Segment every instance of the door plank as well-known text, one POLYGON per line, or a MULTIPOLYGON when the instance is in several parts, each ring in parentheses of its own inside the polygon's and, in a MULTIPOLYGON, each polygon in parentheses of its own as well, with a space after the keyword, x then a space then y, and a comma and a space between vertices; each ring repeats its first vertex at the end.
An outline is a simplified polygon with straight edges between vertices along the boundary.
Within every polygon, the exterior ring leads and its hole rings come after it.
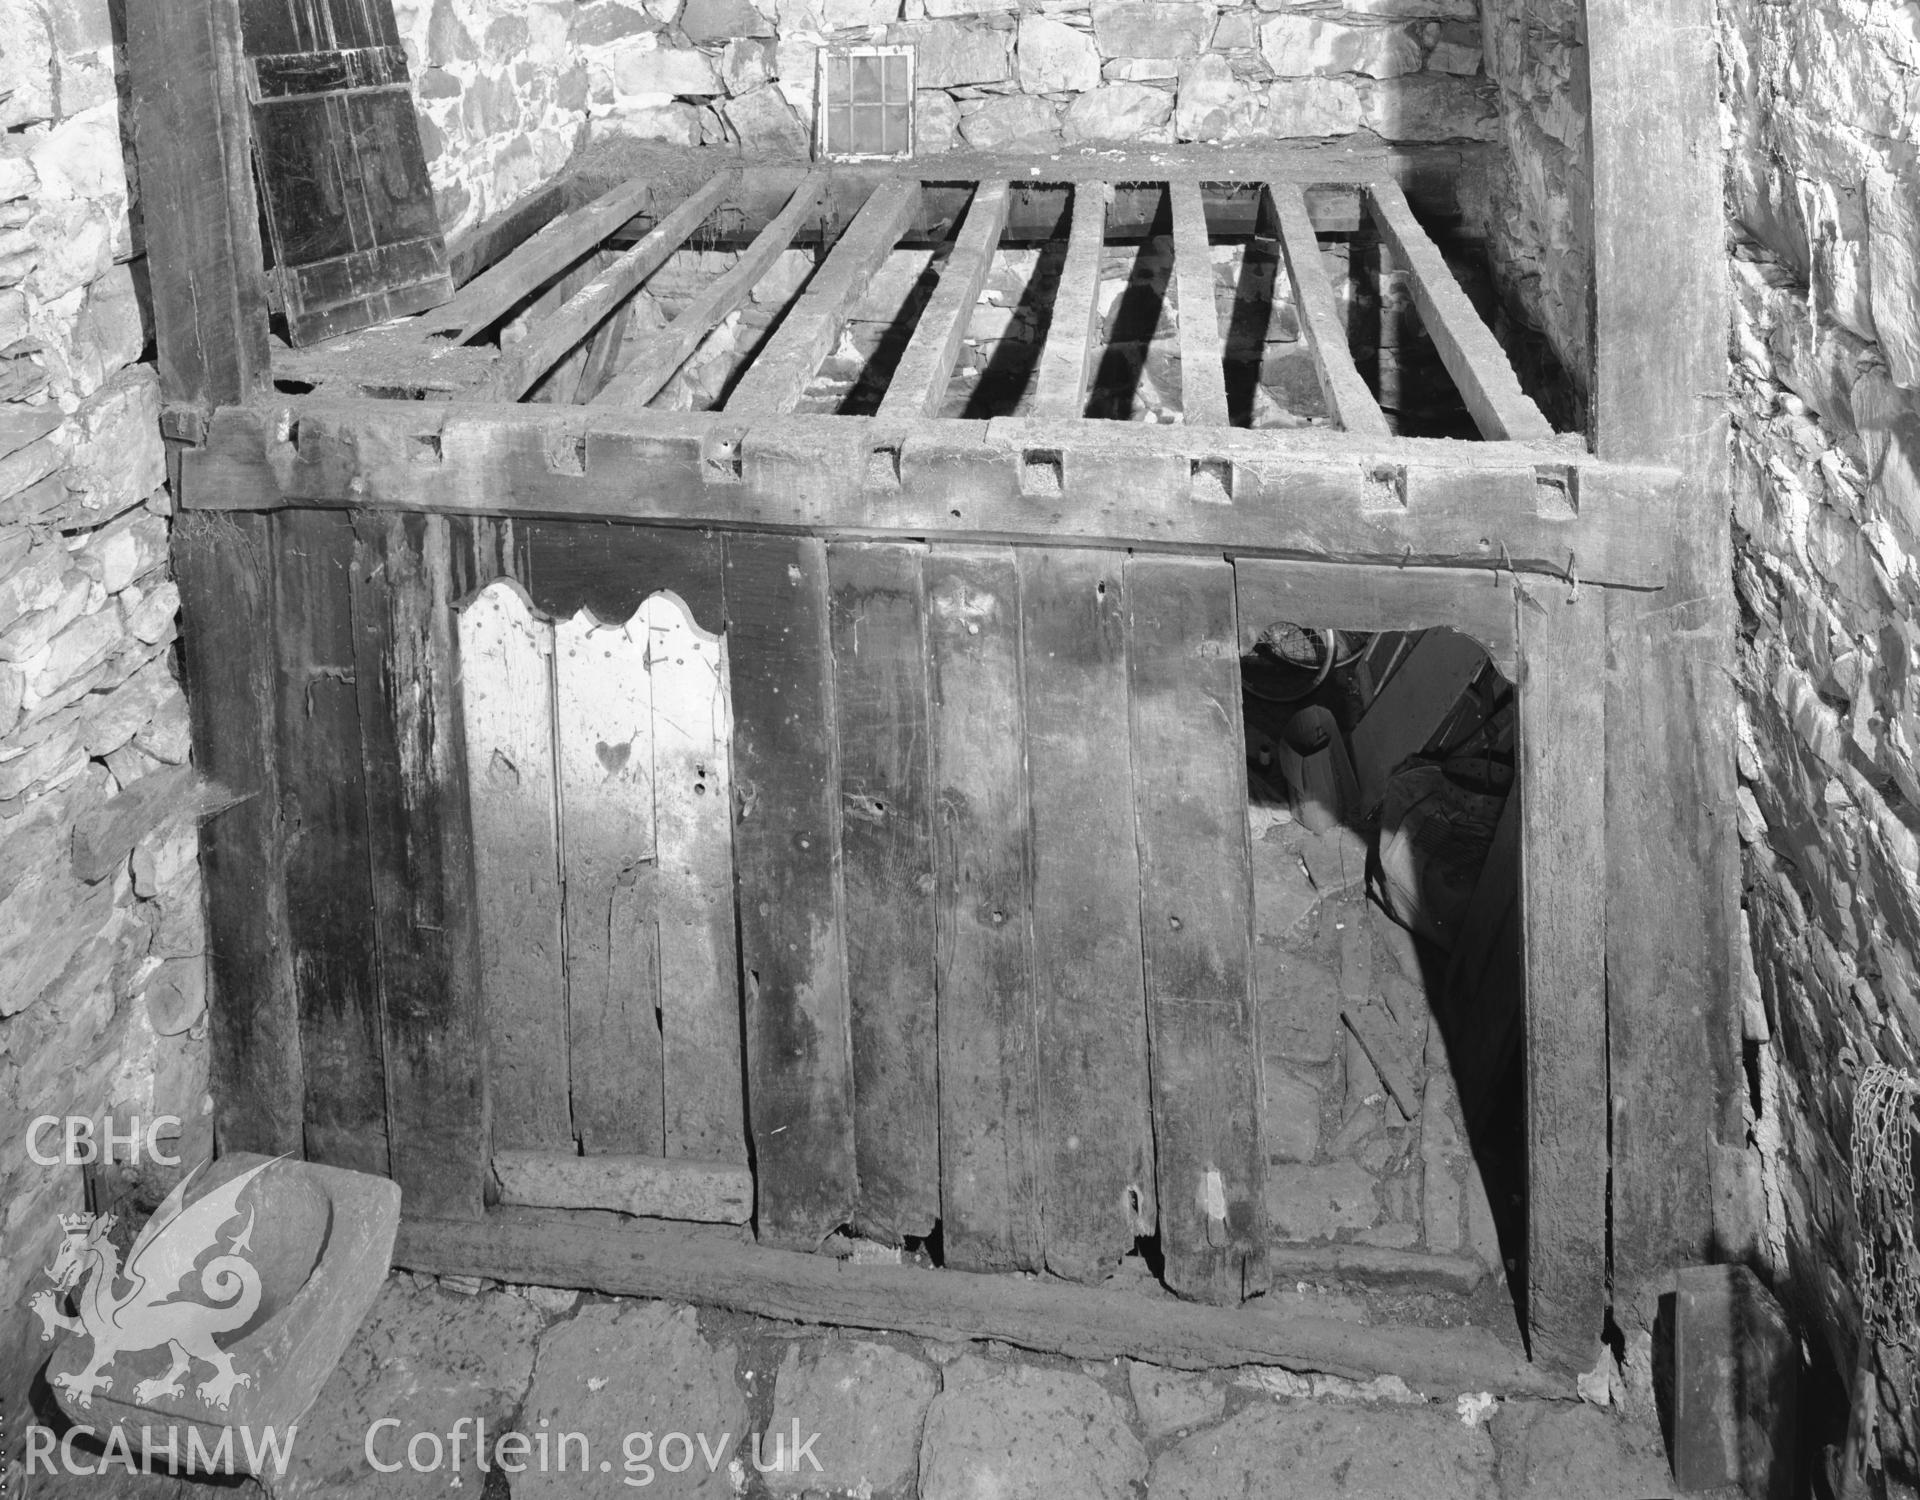
POLYGON ((1215 559, 1135 556, 1128 563, 1134 793, 1139 828, 1144 942, 1161 1244, 1167 1284, 1197 1300, 1232 1304, 1264 1285, 1261 1072, 1251 988, 1251 870, 1246 808, 1247 790, 1232 568, 1215 559))
POLYGON ((1141 885, 1131 777, 1125 554, 1024 548, 1019 554, 1023 694, 1030 801, 1043 1223, 1047 1269, 1076 1281, 1101 1281, 1157 1220, 1140 922, 1141 885))
POLYGON ((1075 185, 1068 246, 1039 362, 1034 417, 1080 419, 1085 413, 1100 321, 1099 285, 1109 186, 1096 181, 1075 185))
POLYGON ((1595 591, 1572 603, 1563 589, 1539 590, 1520 610, 1524 666, 1519 692, 1519 768, 1514 795, 1521 797, 1521 907, 1524 957, 1528 1142, 1528 1301, 1535 1359, 1566 1371, 1588 1368, 1601 1334, 1606 1302, 1604 1254, 1607 1231, 1606 851, 1596 834, 1605 815, 1604 737, 1605 729, 1605 603, 1595 591))
POLYGON ((554 639, 552 623, 534 618, 520 586, 503 578, 487 585, 461 612, 458 625, 480 948, 480 979, 487 1030, 493 1142, 500 1148, 572 1148, 557 791, 555 779, 552 664, 554 639))
POLYGON ((1039 1269, 1041 1262, 1037 1069, 1027 852, 1027 808, 1019 669, 1019 578, 1012 548, 934 548, 925 566, 936 859, 938 1024, 942 1229, 946 1265, 968 1270, 1039 1269))
POLYGON ((1439 250, 1415 218, 1399 185, 1389 179, 1369 184, 1366 197, 1371 218, 1385 246, 1409 274, 1421 321, 1484 438, 1496 440, 1550 440, 1554 429, 1521 388, 1507 355, 1467 298, 1439 250))
POLYGON ((664 1087, 658 983, 647 888, 657 857, 653 811, 653 762, 645 632, 633 621, 605 624, 585 610, 556 625, 554 646, 555 714, 565 893, 566 959, 573 1129, 584 1154, 664 1154, 664 1087))
POLYGON ((1198 182, 1176 181, 1169 184, 1174 244, 1173 274, 1175 283, 1181 370, 1181 401, 1185 426, 1227 426, 1229 421, 1224 374, 1223 351, 1203 200, 1198 182))
POLYGON ((1299 320, 1312 353, 1328 412, 1346 431, 1382 437, 1391 435, 1386 418, 1355 364, 1335 302, 1333 287, 1301 186, 1293 183, 1270 183, 1265 187, 1275 218, 1299 320))
POLYGON ((793 411, 813 374, 832 347, 874 275, 911 223, 920 203, 919 182, 889 178, 876 187, 788 313, 749 366, 725 402, 724 409, 732 413, 784 413, 793 411))
POLYGON ((383 1012, 392 1176, 400 1183, 411 1213, 480 1216, 487 1161, 482 1043, 462 730, 454 687, 458 670, 452 618, 448 524, 444 517, 365 513, 354 516, 356 539, 351 573, 355 660, 368 813, 371 884, 383 1012))
POLYGON ((183 603, 182 643, 197 767, 242 800, 202 822, 199 847, 207 893, 210 1060, 217 1139, 230 1149, 299 1154, 303 1144, 303 1066, 278 820, 277 710, 272 643, 274 572, 270 520, 262 515, 239 527, 182 515, 174 532, 173 561, 183 603))
POLYGON ((838 788, 824 542, 811 538, 733 533, 725 539, 725 606, 733 692, 734 858, 739 890, 740 959, 746 1011, 748 1108, 757 1177, 756 1230, 764 1243, 811 1250, 851 1216, 856 1196, 850 1049, 838 873, 838 788))
POLYGON ((986 283, 1008 212, 1009 190, 1005 181, 979 182, 954 244, 881 402, 878 414, 881 419, 915 416, 938 416, 971 314, 986 283))
POLYGON ((651 878, 652 916, 658 944, 657 978, 665 1085, 665 1155, 744 1164, 747 1158, 741 1079, 741 1035, 730 818, 731 776, 728 656, 724 637, 701 630, 677 596, 660 592, 644 602, 630 629, 643 631, 651 717, 652 793, 656 856, 651 878))
POLYGON ((889 1242, 929 1235, 939 1217, 939 1130, 934 953, 935 919, 922 547, 898 544, 831 543, 827 546, 839 755, 848 995, 852 1032, 855 1146, 860 1194, 856 1224, 862 1235, 889 1242))
POLYGON ((383 1175, 389 1168, 386 1094, 369 867, 369 846, 350 592, 354 532, 347 514, 288 509, 272 518, 277 574, 271 640, 277 656, 280 817, 285 843, 285 893, 288 947, 299 1014, 304 1084, 304 1153, 312 1161, 383 1175))
POLYGON ((731 270, 714 282, 666 326, 651 333, 643 340, 626 366, 590 403, 629 409, 641 408, 668 383, 713 328, 740 305, 778 257, 786 250, 802 225, 818 211, 828 189, 829 174, 816 170, 805 179, 781 211, 756 237, 731 270))

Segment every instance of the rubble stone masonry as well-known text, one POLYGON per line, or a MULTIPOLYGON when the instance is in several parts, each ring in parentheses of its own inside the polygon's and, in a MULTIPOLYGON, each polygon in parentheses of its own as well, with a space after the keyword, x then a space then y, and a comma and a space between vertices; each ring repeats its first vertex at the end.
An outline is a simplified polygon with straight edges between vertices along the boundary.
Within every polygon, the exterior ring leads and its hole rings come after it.
POLYGON ((915 45, 919 155, 957 148, 1053 153, 1069 146, 1345 137, 1364 130, 1393 141, 1495 140, 1500 128, 1495 94, 1482 69, 1480 18, 1474 0, 907 0, 397 0, 443 220, 453 230, 493 213, 550 173, 584 139, 616 135, 687 145, 738 145, 759 154, 802 157, 811 149, 816 49, 826 42, 910 43, 915 45))
POLYGON ((59 1234, 58 1216, 84 1207, 82 1168, 29 1160, 28 1123, 43 1116, 180 1117, 191 1149, 205 1146, 207 1066, 202 898, 190 806, 189 734, 174 652, 178 596, 167 570, 169 499, 132 223, 107 0, 5 0, 0 5, 0 427, 0 1375, 0 1394, 11 1417, 41 1350, 25 1306, 59 1234))
POLYGON ((1820 0, 1787 6, 1727 0, 1721 26, 1732 292, 1732 479, 1740 633, 1739 812, 1756 983, 1747 1003, 1762 1108, 1755 1132, 1768 1154, 1769 1256, 1779 1284, 1844 1373, 1858 1322, 1848 1155, 1854 1083, 1870 1061, 1920 1073, 1920 538, 1920 8, 1861 0, 1820 0))

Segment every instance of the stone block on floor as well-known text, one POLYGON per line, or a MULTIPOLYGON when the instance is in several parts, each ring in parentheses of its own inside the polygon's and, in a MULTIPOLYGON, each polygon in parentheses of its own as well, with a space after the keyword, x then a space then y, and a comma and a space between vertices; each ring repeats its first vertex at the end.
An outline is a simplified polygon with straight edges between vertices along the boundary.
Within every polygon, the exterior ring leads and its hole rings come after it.
POLYGON ((1129 1426, 1123 1404, 1094 1380, 1079 1371, 1006 1364, 967 1355, 946 1368, 943 1389, 928 1412, 921 1454, 921 1500, 1130 1500, 1147 1473, 1146 1453, 1129 1426))
POLYGON ((1225 1393, 1208 1375, 1170 1369, 1135 1361, 1128 1361, 1129 1388, 1150 1442, 1204 1426, 1220 1417, 1224 1409, 1225 1393))
POLYGON ((915 1492, 924 1419, 939 1387, 935 1369, 902 1350, 874 1342, 830 1340, 791 1345, 777 1375, 769 1436, 798 1432, 800 1445, 816 1432, 820 1437, 812 1449, 821 1466, 817 1473, 806 1463, 765 1473, 762 1480, 773 1495, 858 1494, 870 1500, 911 1500, 915 1492))
POLYGON ((1223 1496, 1281 1496, 1297 1500, 1496 1500, 1494 1449, 1484 1425, 1466 1426, 1450 1408, 1393 1407, 1381 1409, 1323 1403, 1253 1406, 1222 1425, 1194 1435, 1157 1456, 1147 1488, 1154 1500, 1217 1500, 1223 1496))

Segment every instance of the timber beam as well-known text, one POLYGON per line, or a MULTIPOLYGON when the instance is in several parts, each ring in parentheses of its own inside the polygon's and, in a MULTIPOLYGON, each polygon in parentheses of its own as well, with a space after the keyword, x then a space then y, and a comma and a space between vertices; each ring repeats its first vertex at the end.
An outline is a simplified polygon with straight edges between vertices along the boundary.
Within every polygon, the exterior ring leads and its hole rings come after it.
POLYGON ((1028 1349, 1090 1360, 1126 1356, 1176 1368, 1205 1369, 1264 1364, 1359 1379, 1395 1374, 1420 1393, 1440 1399, 1466 1391, 1557 1397, 1569 1395, 1566 1383, 1529 1364, 1484 1327, 1365 1327, 1335 1318, 1268 1309, 1260 1299, 1232 1310, 1077 1285, 1054 1279, 853 1263, 753 1244, 739 1230, 551 1211, 496 1208, 480 1221, 404 1218, 392 1260, 407 1269, 696 1302, 784 1320, 903 1332, 945 1341, 995 1339, 1028 1349))
POLYGON ((1004 541, 1536 573, 1592 584, 1649 590, 1663 585, 1665 524, 1678 480, 1671 470, 1598 463, 1573 440, 1493 444, 1371 436, 1323 430, 1285 432, 1062 420, 906 418, 653 412, 504 404, 403 402, 312 398, 222 409, 202 445, 184 455, 180 504, 188 508, 235 511, 337 507, 608 520, 853 537, 1004 541))

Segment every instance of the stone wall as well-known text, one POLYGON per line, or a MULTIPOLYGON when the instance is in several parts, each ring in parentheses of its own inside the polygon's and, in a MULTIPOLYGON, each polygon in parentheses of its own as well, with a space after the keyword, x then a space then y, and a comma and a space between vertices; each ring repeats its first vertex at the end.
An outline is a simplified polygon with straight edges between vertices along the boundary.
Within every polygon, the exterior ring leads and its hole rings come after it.
POLYGON ((168 502, 154 369, 141 359, 149 338, 136 276, 107 0, 0 0, 0 359, 0 1096, 0 1394, 12 1433, 26 1376, 43 1355, 25 1306, 59 1234, 58 1216, 84 1207, 81 1168, 41 1166, 28 1159, 28 1122, 41 1115, 181 1116, 190 1152, 207 1144, 203 918, 193 824, 179 813, 191 801, 187 717, 173 662, 178 596, 167 575, 168 502))
POLYGON ((1528 385, 1563 428, 1584 428, 1584 404, 1590 363, 1591 222, 1587 92, 1581 0, 1484 0, 1485 69, 1498 98, 1500 134, 1506 147, 1491 184, 1493 219, 1502 227, 1489 246, 1511 326, 1500 330, 1528 385), (1535 343, 1552 352, 1535 354, 1535 343))
POLYGON ((414 84, 424 149, 431 168, 441 222, 449 232, 481 221, 557 175, 581 143, 586 119, 586 68, 576 49, 576 0, 392 0, 414 84))
POLYGON ((553 174, 584 137, 625 136, 689 145, 736 145, 775 156, 805 156, 812 141, 816 48, 828 42, 912 43, 916 49, 919 154, 958 148, 1049 152, 1090 141, 1138 145, 1348 136, 1365 130, 1394 141, 1492 140, 1499 131, 1495 95, 1482 70, 1479 16, 1473 0, 884 0, 397 0, 443 222, 451 231, 478 221, 553 174))
POLYGON ((1819 0, 1791 6, 1724 0, 1721 26, 1734 301, 1732 467, 1740 637, 1740 813, 1757 984, 1748 1012, 1764 1109, 1759 1122, 1773 1232, 1761 1251, 1843 1376, 1858 1323, 1848 1145, 1855 1082, 1874 1059, 1920 1074, 1920 642, 1920 213, 1920 166, 1914 155, 1920 11, 1853 0, 1819 0))
POLYGON ((752 147, 799 154, 808 148, 814 104, 814 49, 830 40, 915 45, 919 155, 962 146, 978 150, 1051 151, 1086 142, 1150 144, 1344 136, 1364 129, 1394 140, 1489 139, 1495 127, 1491 99, 1481 85, 1479 28, 1472 0, 1318 0, 1217 5, 1211 0, 759 0, 596 0, 582 11, 582 52, 588 61, 593 129, 690 143, 737 139, 752 147))

